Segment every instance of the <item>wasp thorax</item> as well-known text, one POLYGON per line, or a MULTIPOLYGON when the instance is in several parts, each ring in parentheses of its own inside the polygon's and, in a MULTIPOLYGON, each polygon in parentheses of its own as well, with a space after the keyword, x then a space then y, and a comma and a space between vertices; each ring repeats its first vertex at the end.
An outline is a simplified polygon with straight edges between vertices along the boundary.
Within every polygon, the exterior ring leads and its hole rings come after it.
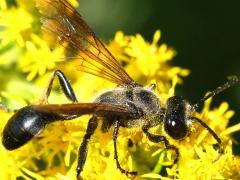
POLYGON ((169 98, 167 102, 166 111, 164 122, 164 128, 168 135, 177 140, 177 139, 181 139, 185 137, 186 136, 188 132, 188 128, 186 120, 187 108, 187 102, 180 96, 174 96, 170 98, 169 98))

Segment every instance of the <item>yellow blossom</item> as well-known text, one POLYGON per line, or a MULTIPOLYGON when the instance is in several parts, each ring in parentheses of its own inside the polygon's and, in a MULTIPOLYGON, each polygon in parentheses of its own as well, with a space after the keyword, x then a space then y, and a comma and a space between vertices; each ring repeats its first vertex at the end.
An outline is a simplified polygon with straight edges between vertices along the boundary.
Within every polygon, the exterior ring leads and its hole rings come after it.
POLYGON ((79 5, 78 1, 76 0, 69 0, 69 1, 74 7, 78 7, 79 5))
POLYGON ((56 48, 53 50, 51 50, 46 42, 36 35, 32 34, 31 37, 32 37, 32 41, 27 41, 26 43, 26 47, 27 51, 26 52, 21 58, 19 61, 20 68, 25 72, 29 72, 28 76, 27 77, 28 80, 32 80, 36 75, 41 75, 46 74, 47 70, 51 70, 56 67, 55 66, 57 62, 63 61, 62 56, 63 58, 63 47, 56 48))
POLYGON ((14 8, 13 6, 13 8, 0 11, 0 26, 4 27, 4 31, 1 31, 0 34, 0 39, 3 41, 0 43, 5 44, 7 44, 13 41, 13 42, 17 42, 20 46, 24 46, 24 38, 27 29, 31 28, 31 24, 33 21, 32 15, 28 13, 28 12, 21 8, 14 8))
POLYGON ((174 77, 178 77, 178 83, 181 83, 181 79, 180 76, 184 77, 189 74, 189 70, 178 67, 169 67, 168 61, 171 61, 176 54, 175 50, 174 50, 163 43, 158 46, 158 43, 161 37, 161 33, 158 29, 154 34, 152 43, 146 42, 140 35, 132 36, 126 36, 121 32, 117 32, 113 42, 111 41, 109 48, 117 58, 124 62, 128 62, 127 63, 126 69, 135 80, 143 84, 153 83, 157 82, 158 89, 161 89, 162 92, 166 92, 170 88, 170 84, 166 85, 174 77))
POLYGON ((7 9, 7 4, 5 0, 0 0, 0 9, 3 10, 7 9))

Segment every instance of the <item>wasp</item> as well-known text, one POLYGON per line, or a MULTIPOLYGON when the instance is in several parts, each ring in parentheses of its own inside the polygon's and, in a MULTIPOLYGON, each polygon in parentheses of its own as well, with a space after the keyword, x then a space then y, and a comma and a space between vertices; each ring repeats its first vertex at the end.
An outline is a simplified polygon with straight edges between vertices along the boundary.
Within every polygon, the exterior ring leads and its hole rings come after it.
MULTIPOLYGON (((155 86, 154 84, 148 87, 144 87, 133 80, 85 22, 81 16, 67 0, 37 0, 37 6, 42 16, 41 22, 43 30, 49 33, 60 42, 67 42, 66 50, 80 60, 79 66, 79 70, 86 72, 117 84, 115 89, 105 92, 100 95, 91 103, 83 103, 79 102, 69 81, 62 71, 56 70, 50 78, 41 98, 41 103, 34 105, 30 105, 17 110, 9 120, 4 128, 3 133, 2 143, 7 150, 13 150, 22 146, 36 136, 49 124, 56 121, 63 121, 72 120, 86 114, 93 114, 90 119, 78 153, 78 162, 76 170, 77 178, 79 178, 87 158, 88 146, 90 139, 97 127, 100 120, 102 121, 101 132, 106 132, 112 127, 114 128, 112 136, 114 152, 114 158, 116 161, 116 166, 123 174, 137 176, 137 171, 129 171, 122 168, 119 162, 117 147, 118 134, 120 128, 133 128, 140 127, 150 141, 157 143, 163 143, 166 149, 175 151, 176 157, 174 161, 177 163, 179 155, 179 151, 177 147, 169 143, 168 139, 162 135, 153 134, 149 131, 152 127, 163 125, 165 131, 172 139, 179 140, 184 138, 189 134, 191 123, 196 122, 203 126, 215 139, 217 143, 215 146, 218 149, 219 155, 214 161, 218 159, 224 151, 221 140, 213 130, 208 125, 198 118, 192 115, 205 100, 218 94, 240 81, 234 76, 229 77, 227 81, 204 97, 197 103, 192 105, 182 97, 176 95, 169 98, 163 108, 160 104, 160 100, 154 92, 155 86), (47 99, 51 92, 53 80, 57 78, 65 96, 72 102, 68 104, 48 104, 47 99)), ((7 109, 3 104, 1 107, 7 109)))

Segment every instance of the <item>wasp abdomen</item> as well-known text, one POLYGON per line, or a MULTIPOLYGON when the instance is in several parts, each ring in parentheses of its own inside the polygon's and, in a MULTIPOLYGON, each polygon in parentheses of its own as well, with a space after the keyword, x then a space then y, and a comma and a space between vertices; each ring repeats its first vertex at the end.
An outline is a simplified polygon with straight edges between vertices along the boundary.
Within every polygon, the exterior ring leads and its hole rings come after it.
POLYGON ((57 118, 57 117, 52 114, 43 112, 39 112, 34 109, 30 106, 27 106, 17 111, 9 120, 4 128, 3 133, 2 143, 6 149, 11 150, 13 150, 20 147, 26 143, 35 136, 41 132, 50 121, 52 121, 57 118))

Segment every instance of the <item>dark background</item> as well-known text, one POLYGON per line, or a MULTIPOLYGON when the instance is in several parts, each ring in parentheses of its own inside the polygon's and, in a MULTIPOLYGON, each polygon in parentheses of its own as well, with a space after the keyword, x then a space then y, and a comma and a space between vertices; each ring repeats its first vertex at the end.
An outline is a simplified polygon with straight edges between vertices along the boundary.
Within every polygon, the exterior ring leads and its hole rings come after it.
MULTIPOLYGON (((177 55, 172 64, 192 70, 190 76, 184 79, 184 84, 177 87, 177 94, 185 96, 189 101, 194 103, 200 99, 207 91, 212 90, 223 83, 228 75, 240 75, 240 0, 219 0, 203 1, 181 0, 149 0, 145 1, 133 0, 80 0, 80 12, 84 18, 94 30, 98 36, 106 42, 114 37, 115 31, 122 30, 125 34, 132 35, 139 33, 147 40, 152 41, 152 36, 157 29, 161 29, 162 35, 160 43, 164 42, 173 47, 177 50, 177 55)), ((235 124, 240 122, 240 85, 235 86, 214 98, 212 106, 216 107, 223 101, 229 102, 231 109, 235 110, 236 114, 232 119, 230 124, 235 124)), ((240 140, 239 133, 236 139, 240 140)))

